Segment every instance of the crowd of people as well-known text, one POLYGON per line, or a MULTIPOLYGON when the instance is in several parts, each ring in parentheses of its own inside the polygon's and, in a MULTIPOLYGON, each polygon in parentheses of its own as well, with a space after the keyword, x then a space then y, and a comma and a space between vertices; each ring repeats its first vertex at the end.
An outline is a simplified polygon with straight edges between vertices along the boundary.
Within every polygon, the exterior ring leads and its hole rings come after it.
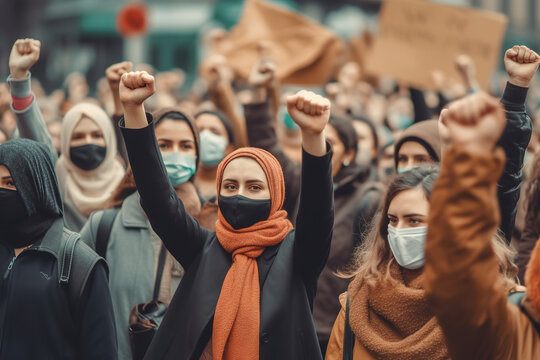
POLYGON ((305 89, 280 84, 268 44, 260 43, 260 56, 245 84, 238 80, 225 57, 210 48, 191 92, 180 93, 185 76, 181 70, 158 72, 148 65, 126 61, 110 65, 97 85, 97 96, 89 97, 90 87, 82 74, 69 74, 63 89, 47 94, 29 71, 39 59, 41 42, 32 38, 15 41, 9 60, 10 74, 0 90, 0 359, 192 359, 196 360, 271 359, 540 359, 540 166, 540 92, 534 76, 540 64, 540 55, 525 46, 514 46, 504 53, 507 84, 489 94, 479 88, 472 59, 464 54, 455 59, 464 84, 448 86, 443 73, 433 72, 433 89, 419 89, 384 78, 367 76, 357 62, 344 62, 330 82, 305 89))

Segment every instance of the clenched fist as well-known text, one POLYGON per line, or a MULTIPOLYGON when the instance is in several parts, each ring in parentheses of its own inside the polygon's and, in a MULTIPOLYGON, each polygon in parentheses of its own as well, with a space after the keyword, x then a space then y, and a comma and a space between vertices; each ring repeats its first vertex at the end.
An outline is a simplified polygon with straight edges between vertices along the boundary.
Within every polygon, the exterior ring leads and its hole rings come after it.
POLYGON ((19 39, 14 44, 9 59, 9 65, 11 74, 14 79, 26 79, 28 76, 28 70, 38 61, 40 54, 40 48, 41 44, 39 40, 29 39, 19 39))
POLYGON ((134 72, 124 73, 121 78, 119 89, 120 100, 125 108, 135 106, 141 105, 144 101, 155 93, 155 82, 154 77, 150 75, 145 71, 134 72))
POLYGON ((132 71, 132 63, 128 61, 118 63, 114 64, 108 67, 105 72, 108 83, 113 93, 117 93, 119 88, 120 80, 123 74, 132 71))
POLYGON ((504 109, 497 99, 483 92, 479 92, 454 102, 449 106, 448 110, 442 114, 441 119, 446 128, 448 136, 452 144, 458 147, 463 148, 477 152, 488 152, 492 151, 503 132, 506 124, 506 118, 504 109))
POLYGON ((528 87, 531 80, 537 70, 540 63, 540 56, 535 52, 524 46, 515 46, 506 51, 504 58, 505 67, 510 78, 510 83, 522 87, 528 87))
POLYGON ((296 94, 288 97, 287 100, 287 107, 290 115, 294 122, 298 124, 303 133, 317 134, 321 134, 324 130, 329 120, 330 114, 330 101, 327 99, 310 91, 302 90, 296 94))

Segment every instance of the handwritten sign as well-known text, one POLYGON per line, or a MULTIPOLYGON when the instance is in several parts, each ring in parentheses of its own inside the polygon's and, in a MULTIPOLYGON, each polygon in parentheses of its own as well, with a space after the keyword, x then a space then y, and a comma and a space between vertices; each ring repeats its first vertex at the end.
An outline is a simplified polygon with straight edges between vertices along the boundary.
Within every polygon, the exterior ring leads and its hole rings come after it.
POLYGON ((473 60, 476 66, 478 82, 483 88, 487 88, 491 74, 496 67, 500 54, 500 49, 507 23, 506 16, 496 13, 433 3, 423 0, 386 0, 381 10, 379 20, 379 30, 373 46, 366 58, 367 71, 375 75, 389 75, 404 83, 419 87, 432 87, 431 72, 437 70, 441 71, 451 80, 461 80, 454 63, 459 54, 468 54, 473 60))

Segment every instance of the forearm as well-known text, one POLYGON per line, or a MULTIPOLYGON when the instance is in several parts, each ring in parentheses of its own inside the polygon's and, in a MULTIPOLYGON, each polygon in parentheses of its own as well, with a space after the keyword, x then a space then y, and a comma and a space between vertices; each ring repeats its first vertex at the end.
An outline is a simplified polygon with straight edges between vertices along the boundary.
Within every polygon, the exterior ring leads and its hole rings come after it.
POLYGON ((495 197, 496 180, 501 172, 504 164, 504 153, 498 148, 494 153, 478 154, 452 147, 448 150, 430 199, 430 212, 428 220, 428 233, 425 247, 426 259, 424 275, 426 292, 433 311, 437 317, 445 333, 450 354, 452 358, 474 359, 476 355, 484 354, 480 358, 484 358, 503 341, 501 329, 512 329, 506 308, 507 304, 505 290, 500 282, 499 268, 492 246, 492 241, 499 219, 495 197), (471 349, 479 349, 477 354, 470 354, 471 349), (483 348, 481 344, 486 344, 488 338, 490 346, 483 348))
POLYGON ((520 189, 522 181, 522 169, 525 152, 531 137, 532 131, 532 121, 525 111, 525 102, 528 89, 508 83, 501 101, 504 106, 506 111, 507 123, 504 132, 499 141, 499 145, 503 148, 506 155, 506 162, 503 174, 499 180, 497 191, 501 216, 501 223, 500 227, 509 243, 511 239, 515 221, 516 210, 520 195, 520 189))
POLYGON ((212 87, 209 91, 210 97, 217 107, 226 114, 231 121, 234 129, 236 146, 241 147, 249 146, 246 131, 246 126, 244 118, 237 113, 235 107, 236 104, 234 92, 230 84, 222 81, 212 87))
MULTIPOLYGON (((198 224, 186 211, 182 202, 178 197, 168 178, 166 170, 158 148, 154 132, 153 121, 151 114, 145 114, 146 128, 125 128, 122 120, 120 123, 135 181, 141 200, 141 204, 154 230, 161 238, 170 252, 185 268, 189 267, 196 253, 202 248, 201 235, 202 231, 198 224)), ((130 113, 126 110, 126 120, 133 126, 140 126, 140 119, 127 119, 130 113)))
POLYGON ((311 155, 305 151, 303 153, 300 203, 296 222, 295 243, 295 265, 303 274, 305 280, 313 280, 317 278, 325 264, 328 257, 333 230, 334 212, 333 183, 332 179, 331 164, 332 153, 328 144, 328 150, 324 155, 319 157, 311 155))
MULTIPOLYGON (((58 155, 36 100, 34 96, 29 106, 23 109, 17 109, 12 105, 11 109, 16 116, 18 130, 20 138, 25 138, 41 142, 49 147, 54 162, 56 162, 58 155)), ((11 76, 8 77, 7 81, 10 87, 12 97, 19 99, 24 99, 33 96, 31 89, 31 75, 28 71, 26 79, 15 79, 11 76)))

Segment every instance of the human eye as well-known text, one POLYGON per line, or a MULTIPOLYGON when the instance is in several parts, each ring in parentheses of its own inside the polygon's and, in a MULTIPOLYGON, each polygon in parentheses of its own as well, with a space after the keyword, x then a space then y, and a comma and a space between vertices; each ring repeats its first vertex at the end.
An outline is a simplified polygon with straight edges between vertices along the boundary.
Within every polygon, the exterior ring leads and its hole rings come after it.
POLYGON ((166 143, 159 143, 159 145, 158 145, 160 149, 165 150, 169 148, 169 145, 166 143))
POLYGON ((95 139, 102 139, 104 137, 102 132, 96 132, 92 134, 92 137, 95 139))

